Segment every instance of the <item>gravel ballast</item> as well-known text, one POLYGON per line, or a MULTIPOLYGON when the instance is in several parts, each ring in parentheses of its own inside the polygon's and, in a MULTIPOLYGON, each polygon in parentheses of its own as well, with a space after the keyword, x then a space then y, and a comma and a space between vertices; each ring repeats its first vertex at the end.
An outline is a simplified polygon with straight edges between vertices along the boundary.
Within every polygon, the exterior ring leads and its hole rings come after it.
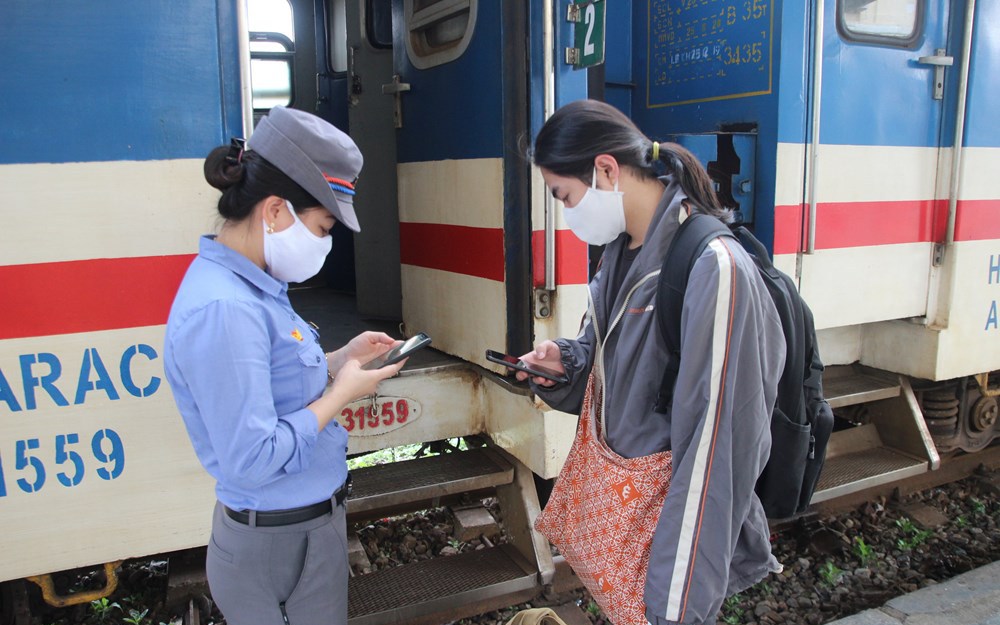
MULTIPOLYGON (((1000 506, 996 492, 1000 478, 986 473, 893 500, 870 501, 850 511, 827 518, 806 517, 785 526, 772 537, 773 551, 785 570, 726 600, 718 616, 719 625, 819 625, 881 605, 890 599, 951 578, 988 563, 1000 561, 1000 506)), ((503 519, 495 500, 485 500, 486 508, 499 520, 498 532, 465 541, 456 540, 454 519, 445 507, 382 520, 358 528, 357 535, 368 560, 355 566, 354 575, 416 561, 489 547, 504 540, 503 519)), ((26 584, 32 597, 33 625, 104 625, 140 621, 139 625, 156 625, 180 622, 180 615, 165 604, 167 563, 160 558, 126 561, 120 572, 121 584, 103 607, 87 604, 61 609, 45 607, 32 584, 26 584)), ((458 621, 455 625, 504 625, 517 611, 530 607, 552 607, 575 603, 593 625, 609 623, 584 589, 559 594, 543 593, 534 601, 458 621)), ((71 579, 64 574, 55 578, 64 591, 100 586, 101 580, 71 579)), ((224 623, 224 619, 207 597, 201 597, 202 623, 224 623)))

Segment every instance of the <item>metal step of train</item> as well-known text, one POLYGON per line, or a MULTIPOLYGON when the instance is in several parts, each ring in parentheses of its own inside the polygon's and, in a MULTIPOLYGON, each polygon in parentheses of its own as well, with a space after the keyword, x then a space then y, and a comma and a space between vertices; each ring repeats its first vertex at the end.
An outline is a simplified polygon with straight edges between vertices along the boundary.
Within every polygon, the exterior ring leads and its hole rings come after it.
POLYGON ((387 516, 399 511, 417 509, 421 506, 436 507, 451 496, 490 490, 514 482, 514 461, 500 450, 483 447, 462 452, 454 452, 352 470, 353 487, 351 495, 347 502, 348 522, 387 516))
POLYGON ((937 468, 940 462, 915 396, 907 380, 900 376, 853 365, 828 367, 824 374, 824 394, 836 414, 854 412, 859 425, 833 432, 828 445, 825 463, 811 503, 817 503, 921 473, 937 468))
POLYGON ((552 578, 554 566, 547 542, 530 528, 539 510, 531 471, 500 449, 486 447, 353 470, 353 492, 347 503, 348 526, 371 519, 439 506, 478 496, 497 496, 508 537, 508 543, 475 551, 408 564, 353 577, 349 580, 348 615, 349 625, 381 625, 391 623, 426 624, 446 622, 527 600, 552 578))

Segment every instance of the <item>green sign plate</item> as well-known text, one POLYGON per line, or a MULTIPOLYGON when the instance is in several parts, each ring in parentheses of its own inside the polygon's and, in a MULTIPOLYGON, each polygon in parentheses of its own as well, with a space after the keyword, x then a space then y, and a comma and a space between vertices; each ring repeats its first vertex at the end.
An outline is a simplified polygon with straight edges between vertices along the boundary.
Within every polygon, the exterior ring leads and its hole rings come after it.
POLYGON ((573 65, 576 70, 603 64, 605 57, 605 44, 606 0, 582 0, 570 5, 570 19, 575 22, 575 47, 567 50, 567 62, 573 65))

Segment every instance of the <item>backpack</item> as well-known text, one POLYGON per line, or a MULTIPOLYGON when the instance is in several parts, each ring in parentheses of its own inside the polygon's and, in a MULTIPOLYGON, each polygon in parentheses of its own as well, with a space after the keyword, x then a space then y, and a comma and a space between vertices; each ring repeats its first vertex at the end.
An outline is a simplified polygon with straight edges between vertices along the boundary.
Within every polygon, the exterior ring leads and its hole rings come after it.
POLYGON ((659 325, 668 347, 668 357, 655 408, 657 412, 666 414, 670 407, 680 362, 680 325, 684 294, 692 266, 712 239, 722 236, 737 240, 752 258, 778 312, 787 346, 785 365, 778 382, 777 396, 770 423, 772 441, 769 459, 754 488, 769 519, 788 518, 808 508, 824 463, 826 448, 833 426, 833 412, 823 397, 822 386, 823 366, 819 357, 812 314, 790 277, 775 268, 765 247, 743 226, 729 227, 713 216, 693 212, 681 225, 667 252, 661 272, 656 298, 659 325))

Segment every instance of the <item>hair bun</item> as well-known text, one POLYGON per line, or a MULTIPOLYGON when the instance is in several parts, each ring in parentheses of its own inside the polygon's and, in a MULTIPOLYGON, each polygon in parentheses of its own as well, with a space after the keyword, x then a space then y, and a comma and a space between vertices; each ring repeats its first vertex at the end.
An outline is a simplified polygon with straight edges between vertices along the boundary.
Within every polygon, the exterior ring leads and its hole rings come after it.
POLYGON ((235 162, 228 158, 230 148, 226 146, 219 146, 210 153, 204 162, 204 174, 207 182, 212 186, 223 191, 239 183, 244 179, 246 172, 245 163, 241 161, 235 162))

